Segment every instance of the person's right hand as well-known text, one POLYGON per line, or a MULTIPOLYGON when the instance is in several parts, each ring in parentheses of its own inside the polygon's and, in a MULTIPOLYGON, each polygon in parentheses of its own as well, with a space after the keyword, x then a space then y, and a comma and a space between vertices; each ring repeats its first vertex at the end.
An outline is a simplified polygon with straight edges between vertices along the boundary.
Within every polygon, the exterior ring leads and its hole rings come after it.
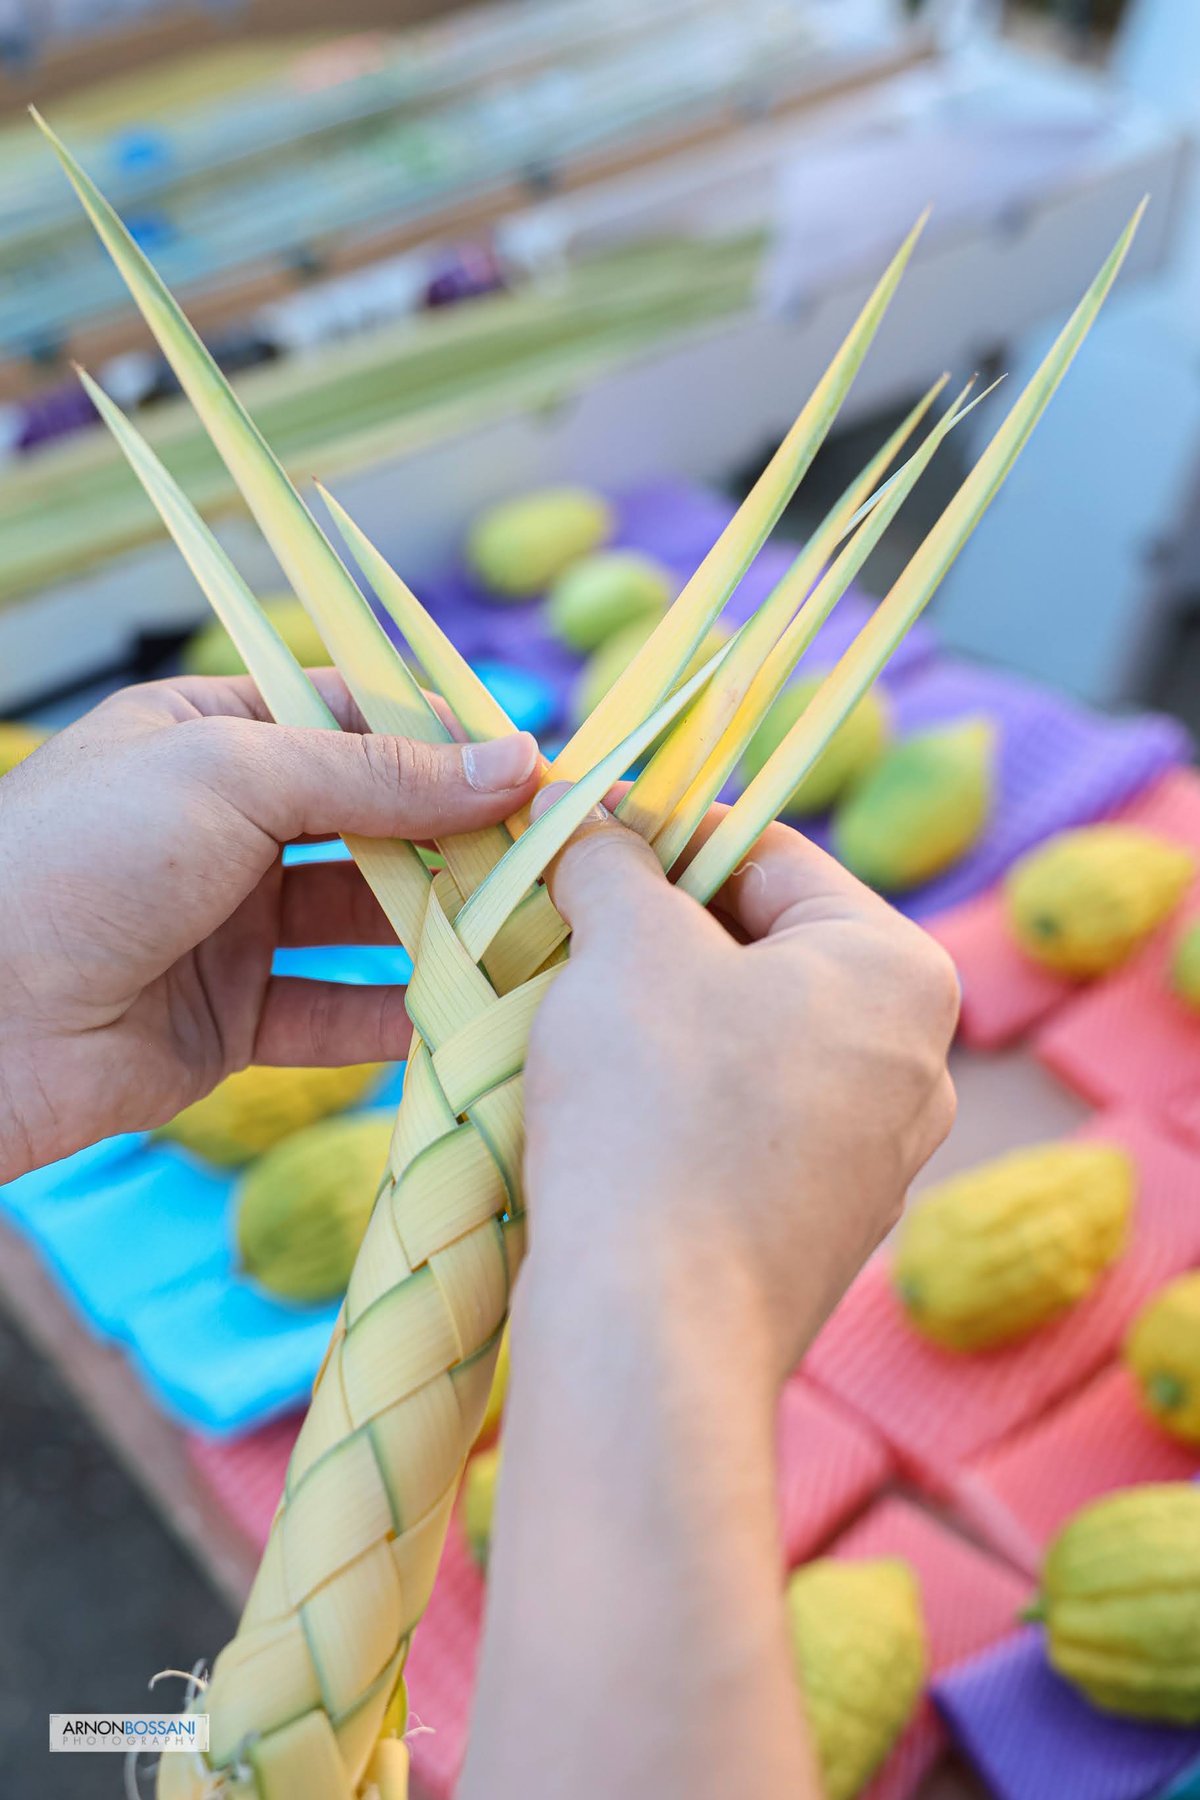
POLYGON ((937 944, 800 835, 785 826, 771 827, 716 900, 717 917, 669 884, 645 843, 613 821, 589 825, 565 850, 551 874, 552 897, 572 928, 571 957, 534 1021, 526 1068, 527 1172, 531 1214, 530 1286, 557 1285, 572 1308, 585 1300, 581 1285, 619 1269, 623 1305, 639 1284, 650 1307, 669 1293, 678 1304, 736 1309, 736 1335, 759 1336, 776 1380, 792 1367, 865 1260, 899 1217, 909 1183, 951 1126, 955 1100, 945 1061, 957 1018, 958 988, 952 965, 937 944))

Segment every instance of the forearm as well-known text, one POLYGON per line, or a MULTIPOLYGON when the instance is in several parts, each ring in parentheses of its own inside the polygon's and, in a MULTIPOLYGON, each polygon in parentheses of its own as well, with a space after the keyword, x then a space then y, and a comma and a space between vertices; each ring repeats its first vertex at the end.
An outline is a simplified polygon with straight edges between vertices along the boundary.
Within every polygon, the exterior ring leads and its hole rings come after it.
POLYGON ((654 1258, 591 1250, 585 1282, 531 1261, 513 1325, 513 1379, 505 1421, 505 1461, 489 1577, 489 1609, 473 1732, 462 1791, 465 1800, 536 1800, 543 1795, 665 1797, 747 1792, 796 1800, 818 1794, 785 1632, 775 1501, 774 1442, 775 1378, 751 1306, 730 1291, 699 1295, 686 1276, 666 1278, 654 1258))

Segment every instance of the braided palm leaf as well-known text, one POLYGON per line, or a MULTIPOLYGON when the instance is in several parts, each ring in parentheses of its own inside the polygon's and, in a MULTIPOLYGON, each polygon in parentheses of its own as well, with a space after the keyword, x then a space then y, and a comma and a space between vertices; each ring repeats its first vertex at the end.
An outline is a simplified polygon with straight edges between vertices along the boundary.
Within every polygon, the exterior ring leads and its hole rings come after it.
MULTIPOLYGON (((395 1132, 379 1196, 292 1460, 264 1558, 235 1638, 219 1657, 203 1700, 212 1735, 206 1757, 164 1756, 157 1791, 165 1800, 402 1800, 407 1784, 402 1670, 410 1638, 429 1597, 459 1479, 483 1414, 524 1237, 522 1069, 531 1021, 565 954, 566 929, 539 876, 587 812, 637 756, 659 745, 619 808, 671 870, 788 675, 969 403, 964 392, 889 479, 884 477, 944 385, 935 384, 828 514, 758 611, 702 672, 681 687, 681 674, 769 533, 829 429, 902 274, 923 220, 900 248, 802 412, 731 523, 634 661, 548 771, 574 785, 532 825, 525 819, 439 843, 447 868, 433 877, 410 844, 347 838, 351 851, 415 964, 407 1002, 415 1032, 395 1132)), ((311 614, 371 729, 438 741, 447 731, 313 517, 151 267, 89 178, 43 124, 87 211, 293 587, 311 614)), ((765 767, 687 866, 679 885, 706 903, 740 862, 901 641, 986 509, 1086 334, 1119 269, 1138 221, 1136 214, 1029 386, 870 620, 765 767)), ((203 521, 132 425, 85 374, 83 381, 279 721, 329 730, 339 727, 203 521)), ((343 539, 469 738, 513 729, 499 706, 362 531, 326 496, 343 539)))

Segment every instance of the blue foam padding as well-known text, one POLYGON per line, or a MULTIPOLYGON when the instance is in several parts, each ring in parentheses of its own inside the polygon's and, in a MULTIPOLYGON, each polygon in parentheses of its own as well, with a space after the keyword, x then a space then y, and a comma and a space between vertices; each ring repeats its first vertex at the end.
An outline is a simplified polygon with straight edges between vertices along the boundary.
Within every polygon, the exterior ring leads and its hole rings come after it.
MULTIPOLYGON (((176 1146, 144 1134, 132 1134, 102 1142, 0 1189, 0 1208, 23 1228, 86 1323, 98 1335, 121 1343, 153 1395, 179 1422, 220 1434, 248 1430, 306 1399, 325 1350, 338 1307, 289 1305, 258 1290, 238 1274, 233 1247, 232 1212, 240 1172, 215 1169, 176 1146)), ((395 1108, 403 1090, 404 1064, 396 1064, 355 1111, 395 1108)))
POLYGON ((399 945, 391 946, 342 946, 276 950, 271 968, 274 974, 359 985, 405 985, 411 977, 412 965, 409 956, 399 945))
POLYGON ((345 861, 352 861, 350 851, 340 839, 308 843, 289 844, 284 847, 282 859, 285 866, 297 866, 305 864, 345 861))
POLYGON ((211 1272, 233 1277, 227 1222, 233 1184, 228 1176, 168 1145, 152 1145, 113 1171, 86 1199, 60 1196, 57 1205, 46 1205, 37 1217, 34 1236, 64 1289, 95 1330, 119 1338, 124 1336, 136 1304, 167 1288, 211 1272))
POLYGON ((146 1143, 146 1133, 132 1133, 108 1138, 55 1162, 33 1171, 0 1188, 0 1205, 15 1223, 26 1227, 47 1203, 58 1204, 65 1198, 87 1196, 114 1176, 146 1143))
POLYGON ((215 1434, 233 1434, 254 1427, 306 1400, 323 1357, 339 1310, 337 1305, 309 1308, 292 1307, 266 1296, 245 1283, 213 1275, 147 1299, 135 1308, 128 1322, 129 1354, 148 1388, 169 1412, 189 1424, 215 1434))
POLYGON ((560 709, 559 698, 553 684, 533 671, 500 661, 480 660, 473 665, 475 672, 518 729, 528 731, 536 736, 553 722, 560 709))

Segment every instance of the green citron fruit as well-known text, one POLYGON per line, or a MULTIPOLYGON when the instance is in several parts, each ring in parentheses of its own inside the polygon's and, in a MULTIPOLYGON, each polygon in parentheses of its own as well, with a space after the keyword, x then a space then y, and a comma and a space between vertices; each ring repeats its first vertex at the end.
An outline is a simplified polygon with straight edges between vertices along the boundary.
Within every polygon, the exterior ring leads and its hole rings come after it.
POLYGON ((1175 945, 1171 961, 1171 984, 1175 993, 1190 1008, 1200 1014, 1200 919, 1196 919, 1184 930, 1175 945))
POLYGON ((279 1143, 256 1162, 243 1177, 236 1199, 236 1235, 242 1270, 265 1289, 288 1300, 313 1303, 335 1299, 345 1291, 385 1170, 395 1118, 390 1109, 324 1120, 279 1143))
POLYGON ((463 1480, 462 1507, 462 1521, 473 1559, 482 1570, 487 1566, 496 1494, 499 1476, 501 1451, 497 1445, 474 1454, 468 1463, 463 1480))
POLYGON ((206 1096, 181 1112, 159 1134, 220 1167, 235 1167, 260 1155, 283 1139, 333 1113, 339 1112, 361 1100, 378 1080, 386 1065, 376 1063, 337 1068, 294 1068, 253 1065, 225 1079, 206 1096))
POLYGON ((1135 1170, 1127 1152, 1115 1145, 1082 1141, 1045 1144, 1013 1152, 948 1180, 921 1197, 904 1217, 892 1265, 894 1287, 913 1327, 944 1348, 966 1352, 981 1351, 1024 1336, 1081 1301, 1126 1247, 1136 1194, 1135 1170))
POLYGON ((669 570, 652 558, 636 551, 598 551, 572 564, 556 581, 547 600, 546 622, 554 635, 570 649, 586 654, 627 627, 649 620, 657 623, 673 598, 677 585, 669 570))
POLYGON ((1060 1674, 1103 1711, 1180 1726, 1200 1725, 1200 1485, 1183 1482, 1137 1486, 1106 1495, 1078 1512, 1052 1543, 1044 1564, 1040 1597, 1033 1614, 1045 1621, 1048 1658, 1060 1674))
MULTIPOLYGON (((332 660, 315 626, 301 602, 288 593, 266 597, 260 603, 261 609, 301 666, 305 668, 327 666, 332 660)), ((230 676, 245 673, 245 664, 230 635, 218 621, 214 620, 197 631, 184 647, 182 661, 184 671, 191 675, 230 676)))
POLYGON ((601 546, 611 535, 615 521, 610 505, 602 496, 583 487, 547 488, 495 506, 476 517, 468 533, 465 550, 467 564, 482 586, 498 598, 516 600, 528 599, 544 592, 571 564, 601 546))
POLYGON ((1196 872, 1196 859, 1187 848, 1139 828, 1115 823, 1091 825, 1060 833, 1016 863, 1004 883, 1008 918, 1015 940, 1030 958, 1066 976, 1085 981, 1117 969, 1175 909, 1196 872))
MULTIPOLYGON (((877 763, 891 734, 887 705, 878 687, 870 689, 834 733, 823 752, 780 809, 785 817, 804 817, 827 810, 877 763)), ((742 763, 742 776, 747 783, 761 771, 826 679, 819 675, 793 684, 778 696, 750 741, 742 763)))
POLYGON ((838 857, 859 878, 882 893, 902 893, 932 878, 959 859, 979 837, 989 813, 994 783, 994 730, 987 720, 970 720, 954 726, 909 737, 887 752, 835 812, 833 842, 838 857))
POLYGON ((900 1560, 848 1561, 821 1558, 800 1568, 789 1580, 786 1601, 795 1670, 821 1771, 826 1800, 854 1800, 877 1771, 911 1719, 921 1696, 928 1668, 928 1651, 918 1586, 909 1565, 900 1560))
POLYGON ((1173 1436, 1200 1449, 1200 1271, 1182 1275, 1155 1294, 1136 1319, 1127 1338, 1124 1353, 1126 1363, 1138 1384, 1142 1402, 1155 1419, 1173 1436))
MULTIPOLYGON (((579 720, 587 718, 624 672, 657 625, 657 619, 643 619, 608 639, 590 657, 582 670, 575 696, 575 714, 579 720)), ((699 672, 728 639, 725 629, 716 626, 706 636, 675 684, 679 686, 699 672)))
POLYGON ((7 773, 21 762, 43 743, 49 734, 41 729, 19 723, 0 721, 0 775, 7 773))

